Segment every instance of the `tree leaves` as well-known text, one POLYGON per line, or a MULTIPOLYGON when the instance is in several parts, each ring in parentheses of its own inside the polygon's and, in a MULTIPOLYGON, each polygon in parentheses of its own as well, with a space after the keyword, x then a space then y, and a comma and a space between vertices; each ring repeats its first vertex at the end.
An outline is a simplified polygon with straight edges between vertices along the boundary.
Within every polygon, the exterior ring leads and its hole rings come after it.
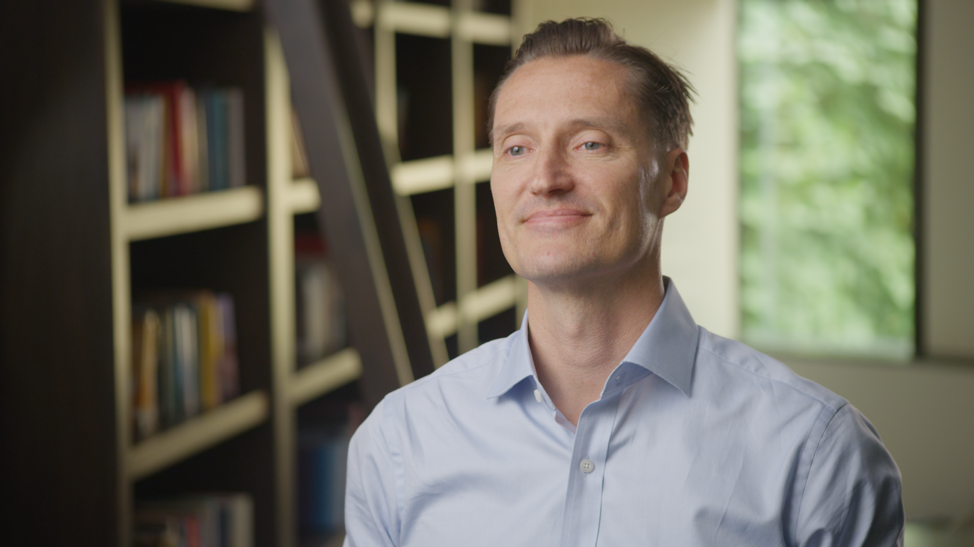
POLYGON ((739 38, 742 188, 741 192, 743 336, 751 343, 769 349, 815 353, 908 355, 912 351, 914 306, 913 177, 914 156, 916 21, 916 0, 742 0, 739 38))

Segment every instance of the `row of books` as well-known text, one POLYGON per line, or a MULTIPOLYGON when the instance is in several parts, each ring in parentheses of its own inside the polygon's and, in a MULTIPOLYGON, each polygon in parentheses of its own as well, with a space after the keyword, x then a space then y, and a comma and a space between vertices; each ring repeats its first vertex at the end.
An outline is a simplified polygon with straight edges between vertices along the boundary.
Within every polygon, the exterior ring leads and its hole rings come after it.
POLYGON ((201 290, 177 292, 155 295, 137 301, 132 316, 133 413, 135 439, 141 439, 217 406, 239 394, 239 380, 233 298, 228 294, 201 290))
POLYGON ((244 116, 243 93, 239 88, 203 88, 195 90, 182 81, 141 84, 126 85, 125 114, 128 196, 130 202, 146 201, 237 187, 245 184, 244 116))
POLYGON ((349 440, 368 415, 368 409, 353 392, 346 390, 313 403, 301 415, 298 432, 298 517, 302 536, 308 539, 333 537, 334 533, 342 529, 344 522, 344 500, 349 440))
POLYGON ((319 537, 341 529, 344 524, 344 503, 347 456, 350 436, 345 428, 326 428, 299 431, 298 439, 299 517, 300 528, 303 534, 312 537, 319 537))
POLYGON ((170 499, 138 502, 135 513, 134 543, 136 547, 250 547, 254 546, 253 517, 254 510, 252 497, 245 493, 189 495, 170 499))
POLYGON ((312 363, 346 346, 346 322, 344 296, 333 266, 328 259, 324 241, 317 232, 297 232, 295 236, 295 262, 297 319, 296 324, 297 346, 297 362, 299 367, 312 363))

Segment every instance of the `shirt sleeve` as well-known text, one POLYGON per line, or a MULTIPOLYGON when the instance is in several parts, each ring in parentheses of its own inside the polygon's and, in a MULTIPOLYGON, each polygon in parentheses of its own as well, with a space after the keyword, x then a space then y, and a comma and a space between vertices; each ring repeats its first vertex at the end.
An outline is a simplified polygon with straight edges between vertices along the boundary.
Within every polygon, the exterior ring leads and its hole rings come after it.
POLYGON ((400 522, 395 475, 394 456, 384 432, 384 401, 381 401, 352 437, 348 457, 345 508, 345 521, 346 533, 344 547, 391 547, 399 545, 400 522))
POLYGON ((901 478, 898 468, 873 427, 857 409, 846 403, 833 415, 814 449, 805 486, 798 507, 796 543, 803 547, 879 547, 902 546, 904 521, 901 493, 901 478))

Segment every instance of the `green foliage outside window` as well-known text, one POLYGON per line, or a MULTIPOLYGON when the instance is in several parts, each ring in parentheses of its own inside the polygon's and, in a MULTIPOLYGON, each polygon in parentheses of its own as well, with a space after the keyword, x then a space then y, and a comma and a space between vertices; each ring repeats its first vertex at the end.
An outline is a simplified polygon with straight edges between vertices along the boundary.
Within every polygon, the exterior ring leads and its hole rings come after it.
POLYGON ((741 257, 743 336, 747 342, 766 350, 799 353, 909 357, 913 351, 915 298, 912 182, 914 165, 916 0, 741 0, 738 49, 741 87, 741 191, 742 253, 741 257))

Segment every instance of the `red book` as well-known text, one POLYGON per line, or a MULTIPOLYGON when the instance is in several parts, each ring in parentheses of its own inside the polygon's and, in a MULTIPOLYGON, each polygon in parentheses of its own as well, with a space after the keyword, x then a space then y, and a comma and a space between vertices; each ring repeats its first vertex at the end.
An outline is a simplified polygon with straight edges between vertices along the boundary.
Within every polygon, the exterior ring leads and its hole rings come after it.
POLYGON ((187 102, 182 98, 191 92, 185 81, 179 81, 144 83, 126 83, 126 93, 151 93, 161 95, 164 99, 166 107, 166 133, 164 155, 165 175, 159 197, 171 197, 189 194, 191 189, 186 175, 188 164, 184 156, 183 133, 184 106, 187 102))

